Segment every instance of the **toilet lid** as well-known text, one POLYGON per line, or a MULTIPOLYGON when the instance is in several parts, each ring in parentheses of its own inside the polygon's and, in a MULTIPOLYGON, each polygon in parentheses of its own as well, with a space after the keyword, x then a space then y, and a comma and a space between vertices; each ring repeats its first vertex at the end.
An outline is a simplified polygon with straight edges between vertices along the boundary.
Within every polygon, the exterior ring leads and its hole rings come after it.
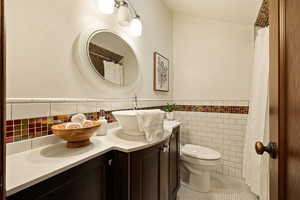
POLYGON ((218 152, 212 149, 204 147, 197 145, 187 144, 182 148, 182 152, 184 155, 196 158, 206 160, 217 160, 221 158, 221 154, 218 152))

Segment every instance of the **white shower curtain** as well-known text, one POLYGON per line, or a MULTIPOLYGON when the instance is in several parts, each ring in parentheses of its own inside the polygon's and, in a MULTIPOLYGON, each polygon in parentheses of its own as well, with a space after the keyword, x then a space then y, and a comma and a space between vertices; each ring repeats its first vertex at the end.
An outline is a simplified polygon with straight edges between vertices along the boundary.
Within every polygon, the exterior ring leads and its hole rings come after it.
POLYGON ((253 68, 252 87, 250 99, 249 112, 247 126, 247 130, 245 140, 243 170, 243 177, 245 178, 246 184, 250 186, 251 191, 258 195, 260 200, 269 200, 269 176, 268 155, 259 156, 256 154, 254 146, 256 141, 261 141, 265 144, 269 143, 268 108, 268 86, 269 64, 269 28, 261 28, 256 30, 254 64, 253 68))

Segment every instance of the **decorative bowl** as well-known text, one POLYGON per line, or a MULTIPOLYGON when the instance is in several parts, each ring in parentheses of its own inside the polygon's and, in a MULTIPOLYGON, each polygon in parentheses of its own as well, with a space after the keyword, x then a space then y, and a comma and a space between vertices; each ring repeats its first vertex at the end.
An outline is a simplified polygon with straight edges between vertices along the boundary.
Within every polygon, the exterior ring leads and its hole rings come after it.
POLYGON ((70 148, 77 148, 89 145, 90 143, 91 145, 90 139, 96 131, 101 125, 101 123, 97 121, 93 121, 93 126, 92 126, 85 128, 69 129, 65 129, 65 125, 66 123, 55 125, 51 127, 52 130, 55 135, 67 141, 67 147, 70 148))

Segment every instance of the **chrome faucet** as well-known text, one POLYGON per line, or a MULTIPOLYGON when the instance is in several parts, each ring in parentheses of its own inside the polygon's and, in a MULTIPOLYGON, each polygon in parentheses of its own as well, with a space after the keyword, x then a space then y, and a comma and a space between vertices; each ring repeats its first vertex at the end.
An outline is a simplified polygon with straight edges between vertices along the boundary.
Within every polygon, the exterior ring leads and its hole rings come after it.
POLYGON ((138 108, 138 99, 136 93, 133 98, 134 99, 133 102, 133 110, 137 110, 138 108))

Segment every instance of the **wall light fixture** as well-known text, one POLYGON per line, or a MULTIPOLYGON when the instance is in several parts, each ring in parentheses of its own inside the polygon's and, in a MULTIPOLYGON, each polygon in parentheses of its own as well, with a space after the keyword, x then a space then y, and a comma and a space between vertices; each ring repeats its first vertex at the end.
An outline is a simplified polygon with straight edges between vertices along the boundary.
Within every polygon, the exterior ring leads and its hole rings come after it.
POLYGON ((130 2, 129 0, 98 0, 99 2, 98 6, 100 11, 105 14, 113 14, 114 12, 114 8, 118 8, 117 15, 118 22, 121 26, 128 27, 129 27, 129 31, 131 35, 137 37, 142 35, 143 26, 142 23, 140 16, 137 14, 136 10, 130 2))

